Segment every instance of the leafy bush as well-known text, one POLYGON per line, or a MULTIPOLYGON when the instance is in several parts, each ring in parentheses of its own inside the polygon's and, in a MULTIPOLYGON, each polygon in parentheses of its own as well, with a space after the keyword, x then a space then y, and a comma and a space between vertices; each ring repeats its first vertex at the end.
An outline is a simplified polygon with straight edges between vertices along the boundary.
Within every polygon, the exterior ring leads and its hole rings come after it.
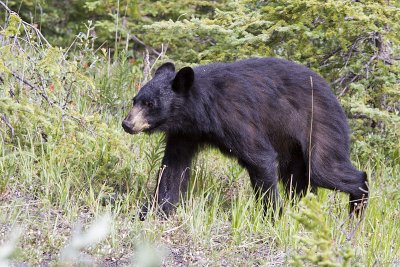
MULTIPOLYGON (((126 192, 127 188, 133 188, 135 181, 130 178, 130 165, 121 164, 121 159, 129 157, 129 147, 120 136, 120 132, 108 126, 104 118, 97 113, 107 107, 109 114, 122 117, 121 106, 127 105, 134 86, 134 80, 139 77, 137 65, 133 65, 124 59, 116 59, 112 65, 109 60, 107 53, 97 52, 87 47, 91 40, 88 36, 82 36, 81 41, 74 42, 70 49, 81 48, 80 54, 69 54, 61 48, 52 47, 36 28, 23 21, 14 13, 9 13, 8 24, 3 30, 3 45, 0 49, 1 82, 0 99, 0 114, 5 127, 0 128, 2 139, 0 147, 4 155, 11 153, 22 154, 30 151, 35 163, 30 171, 32 176, 29 180, 39 181, 32 191, 36 194, 46 193, 51 202, 65 204, 74 192, 82 189, 82 183, 86 183, 96 192, 103 190, 105 185, 112 188, 111 192, 126 192), (59 179, 58 183, 50 186, 63 187, 62 191, 47 187, 43 193, 43 187, 49 175, 55 175, 59 179), (97 72, 99 65, 107 67, 97 72)), ((4 178, 13 177, 15 173, 21 173, 20 166, 14 164, 13 157, 8 157, 4 165, 4 178), (15 168, 8 168, 11 164, 15 168)), ((6 182, 0 186, 3 192, 6 188, 6 182)))

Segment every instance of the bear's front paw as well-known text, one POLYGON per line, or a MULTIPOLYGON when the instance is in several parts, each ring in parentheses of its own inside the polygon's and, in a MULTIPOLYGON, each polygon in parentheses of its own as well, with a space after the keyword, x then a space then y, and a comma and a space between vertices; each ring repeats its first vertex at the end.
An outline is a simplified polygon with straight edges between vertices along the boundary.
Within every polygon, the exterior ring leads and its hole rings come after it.
POLYGON ((138 217, 140 221, 144 221, 145 220, 147 215, 149 211, 149 204, 147 203, 143 205, 140 210, 138 214, 138 217))
POLYGON ((165 202, 159 204, 159 209, 157 211, 157 215, 163 217, 161 218, 166 219, 176 210, 176 206, 171 203, 167 201, 163 201, 165 202))
POLYGON ((162 219, 166 219, 175 211, 176 207, 176 206, 167 201, 164 201, 154 206, 150 203, 147 203, 142 206, 137 216, 138 217, 140 221, 144 221, 149 213, 156 211, 157 217, 158 217, 162 219))

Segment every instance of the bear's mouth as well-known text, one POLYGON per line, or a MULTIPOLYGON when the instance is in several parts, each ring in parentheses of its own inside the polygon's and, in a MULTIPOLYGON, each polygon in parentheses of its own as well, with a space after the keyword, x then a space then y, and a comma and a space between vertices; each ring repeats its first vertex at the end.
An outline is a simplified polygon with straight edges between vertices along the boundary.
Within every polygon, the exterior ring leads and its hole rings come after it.
POLYGON ((125 132, 126 132, 133 135, 134 134, 136 133, 132 127, 127 123, 124 121, 123 120, 122 126, 125 132))
POLYGON ((154 124, 149 126, 149 127, 143 130, 144 133, 146 133, 150 134, 158 131, 159 129, 160 131, 160 127, 163 123, 163 121, 161 121, 159 122, 154 124))
MULTIPOLYGON (((122 122, 122 126, 124 130, 124 131, 132 135, 137 134, 142 132, 145 133, 149 134, 160 131, 162 130, 162 126, 165 122, 166 120, 164 119, 159 121, 155 123, 151 123, 145 119, 145 123, 137 123, 137 121, 134 121, 126 119, 122 122)), ((139 121, 142 122, 142 120, 139 121)))
POLYGON ((149 126, 145 128, 139 129, 135 129, 134 127, 130 127, 124 124, 122 126, 125 132, 126 132, 132 135, 142 133, 142 132, 145 133, 150 134, 156 132, 161 124, 161 123, 150 126, 149 126))
POLYGON ((136 133, 132 130, 133 129, 123 127, 125 132, 126 132, 132 135, 136 133))

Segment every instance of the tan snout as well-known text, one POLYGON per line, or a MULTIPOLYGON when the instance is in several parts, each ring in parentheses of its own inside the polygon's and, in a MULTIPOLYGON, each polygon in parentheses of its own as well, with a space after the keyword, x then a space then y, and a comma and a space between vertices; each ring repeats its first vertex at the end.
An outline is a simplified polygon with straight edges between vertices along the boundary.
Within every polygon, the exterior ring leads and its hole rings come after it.
POLYGON ((122 126, 126 132, 132 134, 141 132, 149 128, 150 126, 144 115, 144 111, 142 108, 138 107, 133 107, 130 111, 127 116, 122 123, 122 126))

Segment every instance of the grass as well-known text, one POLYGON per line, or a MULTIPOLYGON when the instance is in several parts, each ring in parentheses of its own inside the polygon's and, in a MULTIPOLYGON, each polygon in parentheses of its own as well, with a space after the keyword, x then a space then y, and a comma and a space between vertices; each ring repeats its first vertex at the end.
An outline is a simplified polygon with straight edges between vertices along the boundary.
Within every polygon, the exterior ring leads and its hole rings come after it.
MULTIPOLYGON (((371 197, 364 221, 358 224, 352 223, 347 218, 348 204, 346 195, 320 189, 316 199, 291 205, 286 201, 283 215, 274 222, 262 217, 262 207, 254 198, 247 173, 234 160, 224 157, 215 149, 208 149, 199 154, 194 163, 190 187, 175 214, 166 220, 151 213, 144 222, 135 219, 140 206, 149 198, 155 187, 157 173, 163 153, 163 135, 140 135, 130 136, 124 133, 120 125, 130 105, 130 101, 141 79, 141 66, 131 64, 124 53, 110 61, 106 53, 89 50, 80 55, 78 68, 73 45, 69 55, 60 55, 45 46, 45 42, 28 42, 22 34, 17 40, 26 48, 22 50, 12 42, 3 42, 0 58, 10 73, 1 72, 0 93, 0 114, 3 118, 0 123, 0 264, 23 263, 34 266, 82 264, 105 266, 113 264, 124 265, 156 266, 162 263, 167 266, 207 265, 238 266, 285 266, 294 264, 293 258, 305 256, 300 262, 307 265, 313 260, 306 252, 326 256, 333 265, 345 264, 343 251, 348 250, 350 266, 400 266, 400 166, 392 165, 391 161, 355 161, 359 169, 366 170, 370 179, 371 197), (328 251, 320 244, 329 242, 328 251), (30 86, 20 80, 29 81, 30 86)), ((320 265, 331 266, 328 262, 317 261, 320 265)), ((29 25, 24 24, 24 31, 30 31, 29 25)))
MULTIPOLYGON (((192 179, 193 184, 186 201, 179 206, 175 215, 165 221, 153 215, 143 222, 134 219, 141 198, 136 197, 139 193, 133 188, 118 196, 115 201, 104 201, 111 193, 105 184, 98 192, 83 179, 78 181, 76 177, 52 161, 44 161, 35 166, 34 159, 39 156, 35 152, 30 154, 17 151, 16 155, 5 163, 4 154, 1 158, 2 171, 15 164, 19 164, 19 172, 9 179, 6 191, 2 193, 1 212, 0 218, 2 239, 8 240, 5 235, 16 225, 23 227, 23 233, 18 244, 17 262, 26 262, 32 265, 55 263, 58 259, 58 254, 67 243, 77 222, 86 227, 97 217, 106 212, 112 213, 112 221, 109 236, 97 245, 87 247, 82 251, 100 262, 114 261, 129 264, 143 242, 153 244, 169 252, 164 258, 166 264, 173 266, 178 263, 189 264, 266 265, 288 265, 291 256, 301 252, 297 237, 306 237, 312 235, 291 215, 299 212, 297 206, 286 206, 285 214, 273 224, 269 221, 263 221, 262 210, 253 197, 246 172, 240 172, 234 180, 229 177, 230 169, 236 162, 226 159, 213 149, 203 153, 198 157, 192 179), (43 175, 35 178, 33 169, 43 169, 43 175), (70 189, 72 184, 80 184, 74 189, 70 189)), ((330 230, 331 239, 335 246, 350 245, 355 254, 353 263, 357 262, 364 266, 390 266, 398 264, 400 253, 399 193, 398 189, 399 169, 383 165, 367 170, 373 174, 371 186, 372 190, 371 200, 364 221, 356 228, 355 233, 347 221, 347 197, 324 190, 320 190, 317 201, 322 204, 321 220, 325 222, 330 230)), ((154 176, 147 173, 149 168, 142 154, 133 154, 133 158, 137 158, 133 167, 129 157, 120 164, 129 166, 131 178, 136 184, 135 177, 143 176, 150 181, 144 190, 149 193, 155 185, 154 176)), ((139 152, 155 144, 157 137, 140 136, 126 139, 127 147, 136 147, 139 143, 139 152)), ((92 175, 92 170, 84 169, 77 173, 84 177, 92 175)), ((3 172, 2 177, 10 176, 3 172)), ((124 138, 124 132, 119 134, 124 138)))

